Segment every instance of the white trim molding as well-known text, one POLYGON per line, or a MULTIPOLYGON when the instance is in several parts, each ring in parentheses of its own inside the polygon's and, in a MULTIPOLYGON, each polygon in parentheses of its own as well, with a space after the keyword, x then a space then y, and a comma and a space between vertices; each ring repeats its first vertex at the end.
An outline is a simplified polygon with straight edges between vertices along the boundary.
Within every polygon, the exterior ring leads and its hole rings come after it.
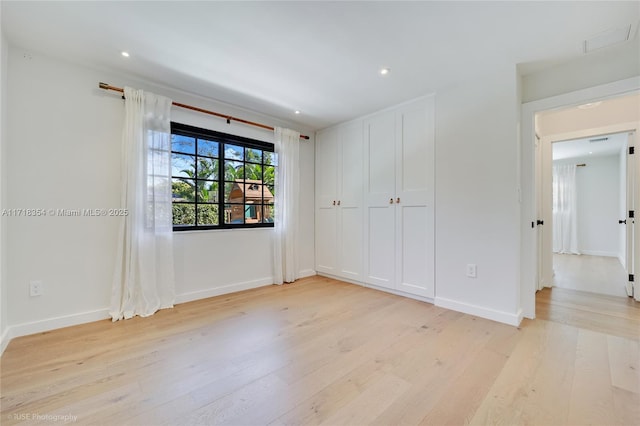
POLYGON ((512 313, 490 309, 483 307, 436 296, 435 301, 435 305, 444 308, 483 318, 514 326, 519 326, 523 318, 522 308, 515 313, 512 313))

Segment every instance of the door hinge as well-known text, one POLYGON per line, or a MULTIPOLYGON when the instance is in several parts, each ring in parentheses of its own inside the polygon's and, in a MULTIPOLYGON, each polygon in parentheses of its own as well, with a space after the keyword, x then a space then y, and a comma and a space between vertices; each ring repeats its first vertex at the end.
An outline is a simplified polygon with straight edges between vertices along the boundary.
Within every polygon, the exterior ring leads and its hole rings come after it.
POLYGON ((542 220, 537 220, 537 225, 544 225, 544 221, 542 220))
POLYGON ((634 218, 635 215, 635 211, 634 210, 630 210, 629 213, 629 218, 634 218))
POLYGON ((632 146, 630 147, 629 148, 629 154, 632 155, 635 153, 635 148, 636 147, 632 146))
POLYGON ((634 282, 634 274, 629 274, 629 282, 634 282))

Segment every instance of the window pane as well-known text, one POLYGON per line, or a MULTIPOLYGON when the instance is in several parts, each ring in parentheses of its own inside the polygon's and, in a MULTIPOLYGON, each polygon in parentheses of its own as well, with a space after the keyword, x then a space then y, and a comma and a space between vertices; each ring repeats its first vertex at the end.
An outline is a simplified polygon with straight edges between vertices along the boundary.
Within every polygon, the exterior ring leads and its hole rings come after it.
POLYGON ((263 188, 263 202, 266 204, 273 204, 274 201, 273 188, 268 185, 264 185, 263 188))
POLYGON ((195 201, 195 181, 191 179, 184 179, 172 178, 172 200, 175 202, 191 202, 195 201))
POLYGON ((176 154, 172 152, 172 176, 182 177, 195 178, 195 157, 190 155, 176 154))
POLYGON ((259 223, 261 216, 261 205, 249 204, 244 204, 244 211, 245 223, 259 223))
POLYGON ((246 161, 254 163, 262 163, 262 150, 249 148, 246 148, 245 156, 246 154, 245 161, 246 161))
POLYGON ((263 193, 263 186, 260 180, 255 181, 246 181, 244 191, 245 199, 245 203, 262 203, 263 193))
POLYGON ((225 182, 224 193, 224 198, 226 202, 235 203, 244 203, 244 190, 242 182, 225 182))
POLYGON ((212 204, 200 204, 197 208, 198 215, 197 222, 198 225, 219 225, 218 210, 218 205, 212 204))
POLYGON ((264 164, 271 165, 276 165, 278 164, 277 159, 277 154, 273 152, 264 151, 264 164))
POLYGON ((173 219, 173 225, 195 225, 195 204, 190 204, 172 203, 173 219))
POLYGON ((211 157, 218 157, 219 146, 218 142, 201 139, 198 139, 198 155, 206 156, 211 157))
POLYGON ((218 179, 219 161, 220 160, 198 157, 198 166, 197 179, 203 179, 214 180, 218 179))
POLYGON ((197 185, 198 189, 197 194, 198 202, 218 202, 218 182, 204 181, 198 181, 197 185))
POLYGON ((225 204, 225 224, 244 224, 244 204, 225 204))
POLYGON ((239 161, 233 161, 225 160, 225 172, 224 179, 227 181, 234 181, 237 179, 244 179, 244 171, 243 162, 239 161))
POLYGON ((263 220, 261 220, 265 223, 273 223, 274 221, 274 212, 273 205, 264 205, 263 208, 263 220))
POLYGON ((258 164, 255 164, 247 163, 244 168, 245 174, 245 178, 248 180, 258 180, 262 181, 263 175, 262 170, 262 166, 258 164))
POLYGON ((171 150, 183 153, 190 154, 195 154, 195 138, 181 135, 177 135, 171 134, 171 150))
POLYGON ((275 179, 276 168, 272 166, 265 166, 264 168, 263 179, 263 183, 268 187, 271 194, 275 195, 274 189, 275 179))
POLYGON ((244 149, 243 147, 234 145, 226 144, 225 147, 224 157, 229 159, 242 160, 244 159, 244 149))

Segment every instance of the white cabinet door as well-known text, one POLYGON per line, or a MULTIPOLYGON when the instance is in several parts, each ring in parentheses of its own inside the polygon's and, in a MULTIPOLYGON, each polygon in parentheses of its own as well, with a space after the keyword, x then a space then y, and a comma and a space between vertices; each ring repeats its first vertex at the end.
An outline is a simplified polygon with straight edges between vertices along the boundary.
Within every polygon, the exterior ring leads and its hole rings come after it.
POLYGON ((339 275, 350 280, 361 281, 363 268, 363 200, 363 132, 362 121, 357 121, 346 125, 340 128, 339 143, 337 149, 339 161, 338 185, 339 191, 337 211, 338 219, 338 237, 339 275))
POLYGON ((316 271, 356 281, 362 281, 363 261, 362 249, 363 222, 362 203, 363 193, 362 120, 317 133, 316 141, 316 271))
POLYGON ((316 241, 316 271, 335 275, 338 270, 337 266, 338 256, 336 248, 337 244, 337 210, 334 204, 337 203, 337 178, 338 166, 336 156, 336 152, 338 144, 338 134, 336 129, 328 129, 327 131, 319 132, 316 136, 316 229, 315 235, 316 241))
POLYGON ((433 97, 404 107, 396 115, 396 174, 395 178, 396 238, 396 277, 397 289, 409 293, 430 298, 434 297, 434 175, 434 109, 433 97))
POLYGON ((392 289, 395 288, 395 233, 396 211, 394 202, 395 190, 395 131, 396 122, 394 113, 383 113, 368 119, 365 123, 365 195, 365 234, 364 238, 365 250, 365 282, 378 286, 392 289))
POLYGON ((372 117, 365 123, 365 239, 365 281, 374 285, 428 298, 434 298, 434 107, 433 98, 427 98, 372 117))

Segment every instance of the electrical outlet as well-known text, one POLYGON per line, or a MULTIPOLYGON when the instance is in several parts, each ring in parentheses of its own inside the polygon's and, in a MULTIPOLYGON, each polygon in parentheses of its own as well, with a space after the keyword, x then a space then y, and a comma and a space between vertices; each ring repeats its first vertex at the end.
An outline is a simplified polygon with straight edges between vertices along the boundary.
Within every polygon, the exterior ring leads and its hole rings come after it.
POLYGON ((477 265, 475 264, 467 264, 466 269, 466 273, 467 277, 474 278, 478 277, 477 276, 477 265))
POLYGON ((43 293, 43 282, 41 281, 32 281, 31 280, 29 290, 30 288, 30 296, 32 297, 41 296, 43 293))

